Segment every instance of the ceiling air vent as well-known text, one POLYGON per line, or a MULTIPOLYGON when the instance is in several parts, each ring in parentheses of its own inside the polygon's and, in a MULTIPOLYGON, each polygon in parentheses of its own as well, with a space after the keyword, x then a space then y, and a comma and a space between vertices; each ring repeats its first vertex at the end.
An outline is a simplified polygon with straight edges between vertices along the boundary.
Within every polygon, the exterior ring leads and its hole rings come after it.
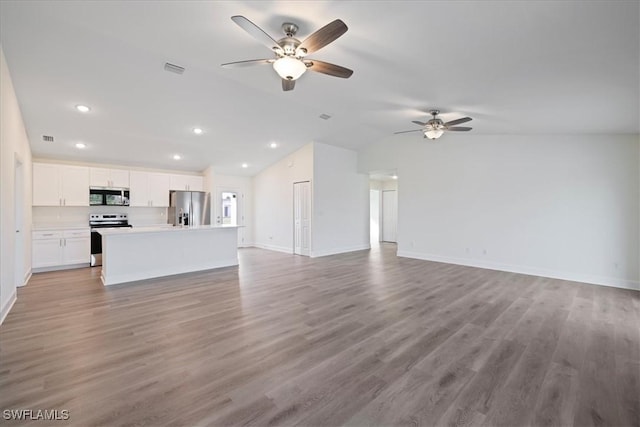
POLYGON ((319 117, 324 120, 327 120, 331 118, 331 116, 327 114, 322 113, 319 117))
POLYGON ((172 72, 180 75, 184 73, 185 69, 186 68, 173 64, 169 63, 165 63, 164 67, 165 71, 172 72))
POLYGON ((43 141, 48 142, 54 142, 54 138, 53 136, 43 135, 42 137, 43 141))

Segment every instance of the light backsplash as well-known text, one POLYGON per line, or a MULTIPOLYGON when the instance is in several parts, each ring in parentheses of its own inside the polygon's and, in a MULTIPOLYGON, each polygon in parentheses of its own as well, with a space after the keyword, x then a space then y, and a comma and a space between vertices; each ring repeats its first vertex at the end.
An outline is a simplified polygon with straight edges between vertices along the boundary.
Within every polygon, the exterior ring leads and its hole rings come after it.
POLYGON ((135 226, 167 224, 167 208, 153 207, 133 207, 111 206, 69 207, 50 207, 34 206, 32 213, 34 228, 41 228, 49 226, 53 226, 57 227, 62 226, 88 226, 89 214, 102 213, 110 214, 115 213, 126 213, 129 217, 129 223, 135 226))

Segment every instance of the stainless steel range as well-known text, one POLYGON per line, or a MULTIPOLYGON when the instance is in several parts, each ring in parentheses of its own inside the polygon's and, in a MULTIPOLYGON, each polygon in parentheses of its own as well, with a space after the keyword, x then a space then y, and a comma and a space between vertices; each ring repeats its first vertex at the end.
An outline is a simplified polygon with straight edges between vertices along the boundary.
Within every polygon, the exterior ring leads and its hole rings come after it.
POLYGON ((89 223, 91 230, 91 266, 102 266, 102 239, 100 234, 95 230, 100 229, 131 227, 128 222, 128 214, 90 214, 89 223))

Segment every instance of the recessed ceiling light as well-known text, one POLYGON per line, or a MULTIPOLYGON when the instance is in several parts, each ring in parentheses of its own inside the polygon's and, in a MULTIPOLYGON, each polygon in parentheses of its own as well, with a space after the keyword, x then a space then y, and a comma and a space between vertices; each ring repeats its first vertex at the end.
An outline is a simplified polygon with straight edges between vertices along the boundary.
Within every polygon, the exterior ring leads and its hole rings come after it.
POLYGON ((273 142, 271 143, 270 144, 270 148, 277 148, 278 146, 278 144, 274 142, 273 142))
POLYGON ((86 144, 82 143, 77 143, 76 142, 75 147, 79 149, 83 149, 86 148, 86 144))
POLYGON ((248 164, 246 163, 244 163, 240 166, 242 166, 242 168, 248 168, 248 164))
POLYGON ((193 129, 193 133, 194 133, 198 135, 202 134, 203 132, 204 131, 200 128, 195 128, 193 129))
POLYGON ((392 175, 392 177, 391 178, 395 180, 399 179, 398 178, 398 176, 396 175, 392 175))
POLYGON ((76 108, 79 111, 83 113, 86 113, 90 111, 91 110, 90 107, 83 105, 76 105, 75 109, 76 108))
POLYGON ((181 158, 182 157, 178 154, 174 154, 176 155, 173 155, 173 159, 176 160, 180 160, 181 158))

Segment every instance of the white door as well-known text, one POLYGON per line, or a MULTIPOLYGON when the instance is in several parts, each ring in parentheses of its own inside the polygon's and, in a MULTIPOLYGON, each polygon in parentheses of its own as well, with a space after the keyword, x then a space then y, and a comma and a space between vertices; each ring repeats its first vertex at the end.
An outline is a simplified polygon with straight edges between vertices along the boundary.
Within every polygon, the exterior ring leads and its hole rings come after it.
POLYGON ((23 218, 24 203, 23 186, 23 164, 16 157, 15 161, 14 178, 14 202, 15 224, 14 278, 14 283, 16 287, 24 285, 25 258, 25 254, 23 218))
POLYGON ((382 241, 389 242, 397 242, 397 194, 395 190, 383 190, 382 195, 382 241))
POLYGON ((310 230, 311 204, 311 191, 310 182, 304 182, 294 183, 294 254, 309 256, 310 254, 311 228, 310 230))
POLYGON ((216 199, 214 211, 216 225, 241 226, 237 231, 239 247, 244 245, 244 210, 243 201, 244 195, 240 190, 232 188, 218 188, 216 192, 216 199))

